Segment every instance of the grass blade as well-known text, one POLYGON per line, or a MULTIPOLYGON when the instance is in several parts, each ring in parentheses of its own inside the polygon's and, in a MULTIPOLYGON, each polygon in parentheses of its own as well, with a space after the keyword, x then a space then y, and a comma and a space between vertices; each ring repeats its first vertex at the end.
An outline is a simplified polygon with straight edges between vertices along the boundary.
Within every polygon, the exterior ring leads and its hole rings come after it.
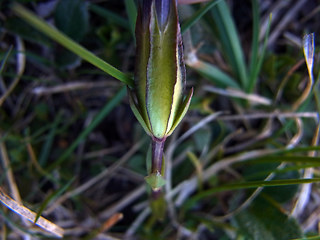
POLYGON ((60 44, 77 55, 95 66, 110 75, 128 85, 131 86, 133 85, 133 80, 127 75, 106 62, 89 51, 71 39, 67 36, 48 24, 46 22, 39 18, 31 12, 20 5, 16 3, 12 5, 12 9, 14 12, 16 14, 35 28, 60 44))
MULTIPOLYGON (((252 51, 256 53, 251 56, 250 76, 249 81, 249 85, 247 90, 249 93, 253 92, 255 86, 257 81, 258 75, 261 69, 265 54, 267 46, 269 34, 270 32, 271 23, 272 15, 270 15, 268 24, 264 41, 262 49, 259 58, 258 55, 259 47, 258 42, 257 43, 253 43, 252 51)), ((254 39, 253 41, 257 41, 259 40, 254 39)), ((254 29, 254 31, 258 31, 256 30, 254 29)), ((252 1, 255 2, 255 0, 252 1)), ((259 20, 254 20, 257 21, 259 20)), ((258 33, 259 35, 259 30, 258 33)))
POLYGON ((247 70, 246 69, 244 56, 240 42, 235 25, 232 19, 230 11, 225 1, 221 1, 211 10, 214 21, 218 31, 218 33, 225 57, 227 58, 234 72, 234 75, 238 77, 243 89, 246 90, 248 86, 247 70))
POLYGON ((137 9, 135 4, 133 0, 125 0, 125 4, 127 13, 129 20, 130 28, 134 39, 135 37, 135 24, 137 16, 137 9))
POLYGON ((228 184, 220 186, 215 187, 211 189, 204 191, 191 198, 191 199, 186 202, 184 206, 185 210, 190 209, 194 204, 202 199, 210 196, 215 193, 233 190, 237 190, 254 188, 265 187, 283 186, 292 185, 303 184, 319 182, 320 178, 313 178, 309 179, 287 179, 283 180, 261 181, 253 181, 238 183, 228 184))
POLYGON ((197 21, 213 7, 221 1, 222 0, 214 0, 216 1, 212 1, 201 8, 195 13, 187 20, 181 25, 181 32, 182 34, 187 30, 193 26, 197 21))
POLYGON ((75 177, 74 177, 69 181, 62 187, 48 196, 42 203, 39 209, 35 218, 34 223, 36 223, 41 216, 42 213, 48 204, 59 197, 62 193, 66 191, 74 181, 75 179, 75 177))
POLYGON ((236 81, 218 68, 213 65, 200 60, 196 60, 195 62, 187 62, 188 65, 193 68, 201 74, 205 76, 207 79, 211 81, 216 85, 224 87, 230 87, 234 88, 239 89, 240 87, 236 81))

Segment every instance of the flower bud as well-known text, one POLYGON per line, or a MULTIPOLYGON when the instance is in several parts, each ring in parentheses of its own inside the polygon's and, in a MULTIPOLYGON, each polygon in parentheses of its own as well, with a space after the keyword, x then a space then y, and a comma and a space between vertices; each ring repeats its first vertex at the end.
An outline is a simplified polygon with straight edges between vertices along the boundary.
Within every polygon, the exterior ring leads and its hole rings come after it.
POLYGON ((183 57, 182 43, 177 11, 177 4, 176 0, 143 0, 142 4, 139 9, 136 25, 136 52, 135 75, 134 90, 129 94, 131 108, 140 123, 149 135, 159 140, 164 139, 172 133, 187 112, 193 92, 192 88, 187 97, 183 97, 183 93, 185 86, 185 67, 183 57))

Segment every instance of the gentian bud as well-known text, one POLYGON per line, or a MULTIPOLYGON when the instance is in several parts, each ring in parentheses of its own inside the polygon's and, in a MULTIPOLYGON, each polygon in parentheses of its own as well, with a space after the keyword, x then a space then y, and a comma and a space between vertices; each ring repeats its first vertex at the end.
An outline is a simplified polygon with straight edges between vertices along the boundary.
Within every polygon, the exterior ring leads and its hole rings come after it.
POLYGON ((185 115, 189 106, 193 90, 183 100, 183 93, 185 86, 185 67, 183 57, 182 43, 178 18, 176 0, 144 0, 139 10, 136 25, 136 51, 135 82, 134 89, 130 96, 130 101, 133 112, 148 134, 157 139, 163 139, 170 135, 185 115))
POLYGON ((177 0, 144 0, 140 6, 136 23, 136 56, 134 90, 129 92, 130 105, 136 117, 147 133, 151 136, 153 141, 152 148, 152 165, 151 174, 147 180, 154 190, 158 188, 165 183, 160 177, 162 174, 162 158, 164 142, 166 138, 170 135, 180 122, 188 110, 193 92, 192 88, 187 97, 183 97, 183 93, 185 88, 185 67, 183 57, 182 41, 178 19, 177 6, 177 0))

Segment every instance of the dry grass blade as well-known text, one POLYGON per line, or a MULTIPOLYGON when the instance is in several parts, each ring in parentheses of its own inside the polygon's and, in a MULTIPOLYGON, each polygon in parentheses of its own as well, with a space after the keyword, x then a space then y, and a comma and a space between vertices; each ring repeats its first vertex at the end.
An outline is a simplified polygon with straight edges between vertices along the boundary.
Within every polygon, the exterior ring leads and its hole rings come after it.
POLYGON ((256 94, 248 94, 243 92, 239 90, 228 88, 230 89, 222 89, 211 86, 206 86, 205 85, 204 90, 214 93, 216 93, 220 95, 232 97, 244 99, 249 101, 253 103, 254 104, 271 105, 271 103, 272 103, 270 99, 260 96, 256 94))
MULTIPOLYGON (((303 212, 309 201, 311 194, 311 190, 312 184, 307 184, 303 185, 300 191, 300 193, 293 209, 291 213, 292 215, 296 217, 303 213, 303 212)), ((320 126, 318 123, 317 129, 312 141, 312 146, 317 146, 319 142, 319 136, 320 126)), ((313 168, 306 168, 303 177, 306 178, 312 178, 313 176, 313 168)), ((311 151, 308 155, 314 157, 316 156, 316 152, 315 151, 311 151)))
POLYGON ((302 103, 306 100, 310 93, 313 85, 313 76, 312 69, 313 71, 314 53, 314 33, 307 35, 303 38, 303 47, 304 53, 309 75, 309 80, 305 89, 300 97, 293 105, 293 109, 296 110, 297 110, 302 103))
MULTIPOLYGON (((0 201, 6 206, 16 213, 32 222, 34 222, 37 214, 20 204, 16 201, 12 199, 7 195, 5 194, 1 188, 0 189, 0 201)), ((63 236, 64 230, 55 224, 42 217, 40 217, 35 224, 49 232, 58 237, 62 238, 63 236)))
POLYGON ((97 236, 102 233, 109 230, 112 227, 123 218, 123 214, 121 213, 116 213, 113 215, 108 219, 96 230, 91 233, 86 237, 82 240, 85 240, 96 239, 97 236))

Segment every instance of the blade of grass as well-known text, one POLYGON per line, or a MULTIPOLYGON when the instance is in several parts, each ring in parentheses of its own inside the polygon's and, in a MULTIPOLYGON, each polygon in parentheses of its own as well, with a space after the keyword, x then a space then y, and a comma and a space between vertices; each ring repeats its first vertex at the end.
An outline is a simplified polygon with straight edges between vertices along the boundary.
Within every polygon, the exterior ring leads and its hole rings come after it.
POLYGON ((235 25, 231 16, 229 8, 225 1, 221 1, 211 9, 212 17, 215 22, 222 47, 223 47, 223 52, 231 65, 234 72, 234 75, 238 77, 242 87, 245 91, 248 87, 249 82, 247 77, 247 73, 244 56, 241 46, 237 31, 235 25))
POLYGON ((129 20, 130 28, 134 39, 135 37, 135 26, 137 15, 137 9, 134 1, 132 0, 125 0, 125 4, 126 10, 129 20))
POLYGON ((320 236, 318 235, 319 236, 314 236, 301 238, 297 239, 291 239, 294 240, 320 240, 320 236))
POLYGON ((251 50, 250 65, 249 69, 250 71, 250 75, 252 75, 252 73, 256 64, 258 59, 259 45, 259 27, 260 23, 259 10, 257 0, 252 0, 252 19, 253 23, 252 30, 252 45, 251 50))
POLYGON ((253 161, 256 163, 261 163, 278 162, 282 162, 301 163, 313 163, 317 164, 320 163, 320 157, 301 156, 269 156, 265 157, 260 157, 255 159, 251 159, 247 162, 253 161))
POLYGON ((53 164, 48 167, 48 171, 50 172, 51 171, 65 161, 72 153, 77 147, 94 129, 120 102, 124 97, 126 94, 126 87, 122 87, 120 91, 107 103, 95 117, 91 123, 83 130, 71 145, 71 146, 66 149, 62 154, 53 164))
POLYGON ((221 1, 222 0, 214 0, 216 1, 212 1, 201 8, 197 11, 187 20, 181 25, 181 32, 182 34, 187 30, 193 26, 197 21, 213 7, 221 1))
MULTIPOLYGON (((249 80, 249 85, 247 90, 249 93, 253 91, 257 81, 259 72, 260 72, 264 58, 267 46, 271 23, 272 15, 270 14, 269 20, 267 28, 266 33, 264 40, 263 46, 259 57, 258 58, 258 53, 259 49, 258 42, 251 48, 253 52, 257 52, 252 56, 251 63, 249 80), (257 43, 257 46, 254 46, 256 45, 257 43)), ((259 34, 259 30, 254 30, 257 31, 258 36, 259 34)), ((252 41, 258 41, 258 39, 254 40, 252 41)), ((255 0, 252 1, 255 2, 255 0)))
POLYGON ((45 166, 51 150, 54 138, 55 137, 58 124, 61 122, 62 118, 62 114, 63 113, 59 112, 49 132, 45 143, 44 143, 38 160, 41 167, 43 167, 45 166))
POLYGON ((320 165, 320 163, 312 163, 310 164, 302 164, 286 167, 285 167, 281 169, 262 171, 256 172, 252 174, 248 175, 246 175, 246 180, 255 180, 262 177, 272 173, 285 173, 298 170, 307 169, 311 167, 319 167, 320 165))
POLYGON ((1 62, 0 69, 0 73, 1 75, 5 66, 12 51, 13 47, 11 45, 10 47, 4 56, 4 57, 1 62))
POLYGON ((13 12, 31 25, 39 31, 43 33, 57 42, 80 57, 92 64, 103 71, 117 79, 130 86, 133 86, 133 82, 132 78, 117 69, 92 53, 71 39, 67 36, 48 24, 46 22, 39 18, 31 12, 15 2, 12 6, 13 12))
POLYGON ((42 203, 39 209, 35 218, 34 223, 38 222, 37 221, 40 217, 42 213, 48 204, 56 199, 64 193, 70 186, 74 181, 75 179, 75 177, 74 177, 69 181, 62 187, 48 196, 42 203))
POLYGON ((214 194, 215 193, 233 190, 237 190, 254 188, 263 187, 269 187, 280 186, 295 185, 302 184, 319 182, 320 178, 314 178, 310 179, 287 179, 283 180, 261 181, 253 181, 238 183, 228 184, 220 186, 215 187, 211 189, 204 191, 196 195, 189 200, 184 204, 184 209, 187 210, 191 208, 194 204, 202 199, 210 196, 214 194))
POLYGON ((213 82, 213 83, 223 87, 230 87, 238 89, 240 88, 237 82, 218 68, 214 66, 213 65, 200 60, 196 60, 195 62, 187 62, 188 65, 193 68, 208 79, 209 80, 213 82))

